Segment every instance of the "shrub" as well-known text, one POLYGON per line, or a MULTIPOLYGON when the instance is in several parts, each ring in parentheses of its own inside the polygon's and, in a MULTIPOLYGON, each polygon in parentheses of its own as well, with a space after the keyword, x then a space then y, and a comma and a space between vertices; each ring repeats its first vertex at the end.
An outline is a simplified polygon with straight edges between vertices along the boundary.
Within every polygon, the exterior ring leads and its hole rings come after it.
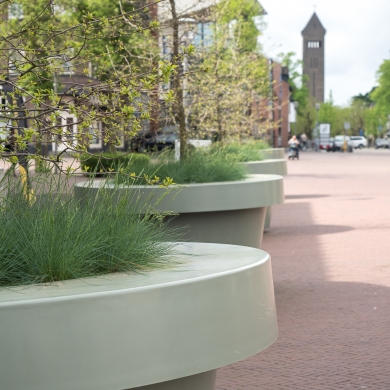
POLYGON ((134 200, 135 192, 129 191, 108 191, 103 186, 96 196, 76 201, 72 195, 73 188, 52 175, 33 178, 34 195, 17 179, 8 174, 0 183, 0 286, 9 286, 65 280, 118 272, 138 272, 161 266, 169 261, 175 245, 171 242, 177 241, 180 236, 179 231, 167 228, 166 215, 156 212, 153 207, 145 208, 145 214, 136 213, 139 207, 134 200))

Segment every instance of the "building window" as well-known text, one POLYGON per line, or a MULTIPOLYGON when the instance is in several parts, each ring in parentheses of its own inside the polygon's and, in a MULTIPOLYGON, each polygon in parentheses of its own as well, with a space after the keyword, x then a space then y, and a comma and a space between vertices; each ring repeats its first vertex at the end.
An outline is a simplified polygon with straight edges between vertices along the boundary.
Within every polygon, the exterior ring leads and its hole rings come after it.
POLYGON ((73 117, 70 117, 66 118, 66 138, 68 142, 72 143, 74 139, 74 119, 73 117))
POLYGON ((307 47, 311 49, 316 49, 321 48, 321 41, 308 41, 308 45, 307 47))
POLYGON ((102 122, 100 121, 94 121, 91 126, 88 130, 90 137, 90 139, 89 148, 93 149, 97 149, 102 148, 102 122))
POLYGON ((20 20, 23 19, 24 15, 23 12, 23 8, 22 4, 15 3, 11 3, 8 8, 8 18, 11 19, 16 19, 20 20))
POLYGON ((207 47, 211 45, 212 44, 213 36, 212 24, 209 22, 205 23, 198 23, 194 32, 194 36, 192 42, 192 44, 196 47, 207 47))
POLYGON ((170 51, 169 46, 168 38, 167 36, 163 36, 162 39, 162 50, 163 54, 169 54, 170 51))
MULTIPOLYGON (((3 117, 4 118, 0 118, 0 140, 4 141, 5 140, 6 140, 12 127, 12 122, 3 117)), ((8 103, 6 98, 2 96, 1 98, 0 96, 0 111, 2 115, 3 116, 7 116, 7 105, 8 103)))

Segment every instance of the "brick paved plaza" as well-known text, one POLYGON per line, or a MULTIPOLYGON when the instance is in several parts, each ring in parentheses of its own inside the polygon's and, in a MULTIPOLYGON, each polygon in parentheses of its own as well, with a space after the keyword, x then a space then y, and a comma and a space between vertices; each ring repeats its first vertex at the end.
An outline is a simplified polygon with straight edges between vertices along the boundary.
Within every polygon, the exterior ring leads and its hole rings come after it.
POLYGON ((301 153, 301 160, 288 162, 289 176, 285 178, 286 203, 273 208, 272 228, 264 236, 264 249, 272 255, 280 335, 276 343, 262 353, 228 367, 218 370, 217 390, 294 390, 319 389, 323 390, 356 389, 390 390, 390 150, 364 150, 353 153, 301 153))

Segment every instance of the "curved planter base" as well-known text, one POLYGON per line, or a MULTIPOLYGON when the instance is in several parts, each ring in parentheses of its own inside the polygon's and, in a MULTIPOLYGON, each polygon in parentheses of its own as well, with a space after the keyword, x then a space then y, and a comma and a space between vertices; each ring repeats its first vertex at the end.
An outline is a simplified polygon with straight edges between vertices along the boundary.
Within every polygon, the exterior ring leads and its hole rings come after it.
MULTIPOLYGON (((185 240, 200 242, 230 244, 261 248, 264 226, 266 207, 284 202, 283 177, 278 175, 268 175, 250 175, 245 180, 227 182, 188 184, 181 187, 172 186, 171 191, 167 193, 166 189, 149 186, 117 187, 116 191, 134 191, 134 199, 139 200, 140 204, 150 204, 152 199, 164 198, 155 206, 162 211, 172 211, 179 215, 170 221, 171 226, 186 228, 185 240)), ((84 183, 80 183, 75 186, 75 196, 80 198, 94 196, 103 184, 97 181, 88 186, 84 183)), ((106 188, 115 190, 113 186, 106 186, 106 188)))
POLYGON ((217 370, 213 370, 199 374, 166 382, 134 388, 132 389, 136 390, 214 390, 215 386, 216 378, 216 374, 217 370))
POLYGON ((0 291, 0 367, 1 389, 55 390, 108 390, 131 389, 156 390, 212 390, 216 369, 247 358, 264 350, 276 340, 278 333, 270 256, 264 251, 252 248, 224 245, 186 243, 177 247, 176 264, 141 274, 115 274, 81 280, 71 280, 50 285, 38 285, 0 291))
MULTIPOLYGON (((287 162, 285 158, 279 158, 277 159, 271 159, 259 161, 248 162, 244 163, 249 173, 254 174, 270 174, 274 175, 287 176, 287 162)), ((264 230, 270 228, 271 224, 271 206, 268 206, 267 208, 264 226, 264 230)), ((279 152, 284 155, 284 149, 275 149, 277 156, 279 152)))
POLYGON ((268 208, 267 206, 266 213, 264 226, 264 230, 269 229, 271 225, 272 212, 272 208, 270 205, 268 208))
POLYGON ((287 176, 287 162, 285 158, 279 159, 270 159, 258 161, 245 162, 246 170, 251 174, 270 174, 274 175, 287 176))
POLYGON ((262 206, 261 208, 209 212, 189 213, 182 213, 169 222, 169 226, 182 228, 187 226, 191 228, 185 229, 184 239, 188 241, 228 244, 246 246, 256 248, 261 248, 263 235, 265 217, 267 208, 262 206))
POLYGON ((268 149, 265 149, 261 150, 261 154, 263 155, 265 159, 281 159, 285 158, 285 152, 284 148, 272 148, 268 149))

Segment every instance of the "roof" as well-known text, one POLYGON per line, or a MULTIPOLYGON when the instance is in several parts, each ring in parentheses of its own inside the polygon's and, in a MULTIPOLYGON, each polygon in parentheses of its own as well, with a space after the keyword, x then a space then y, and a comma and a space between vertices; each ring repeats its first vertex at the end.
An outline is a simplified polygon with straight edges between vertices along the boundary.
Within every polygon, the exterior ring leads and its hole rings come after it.
POLYGON ((314 12, 311 18, 306 26, 302 31, 302 35, 304 35, 312 33, 316 33, 324 35, 326 34, 326 30, 323 26, 320 20, 315 12, 314 12))

